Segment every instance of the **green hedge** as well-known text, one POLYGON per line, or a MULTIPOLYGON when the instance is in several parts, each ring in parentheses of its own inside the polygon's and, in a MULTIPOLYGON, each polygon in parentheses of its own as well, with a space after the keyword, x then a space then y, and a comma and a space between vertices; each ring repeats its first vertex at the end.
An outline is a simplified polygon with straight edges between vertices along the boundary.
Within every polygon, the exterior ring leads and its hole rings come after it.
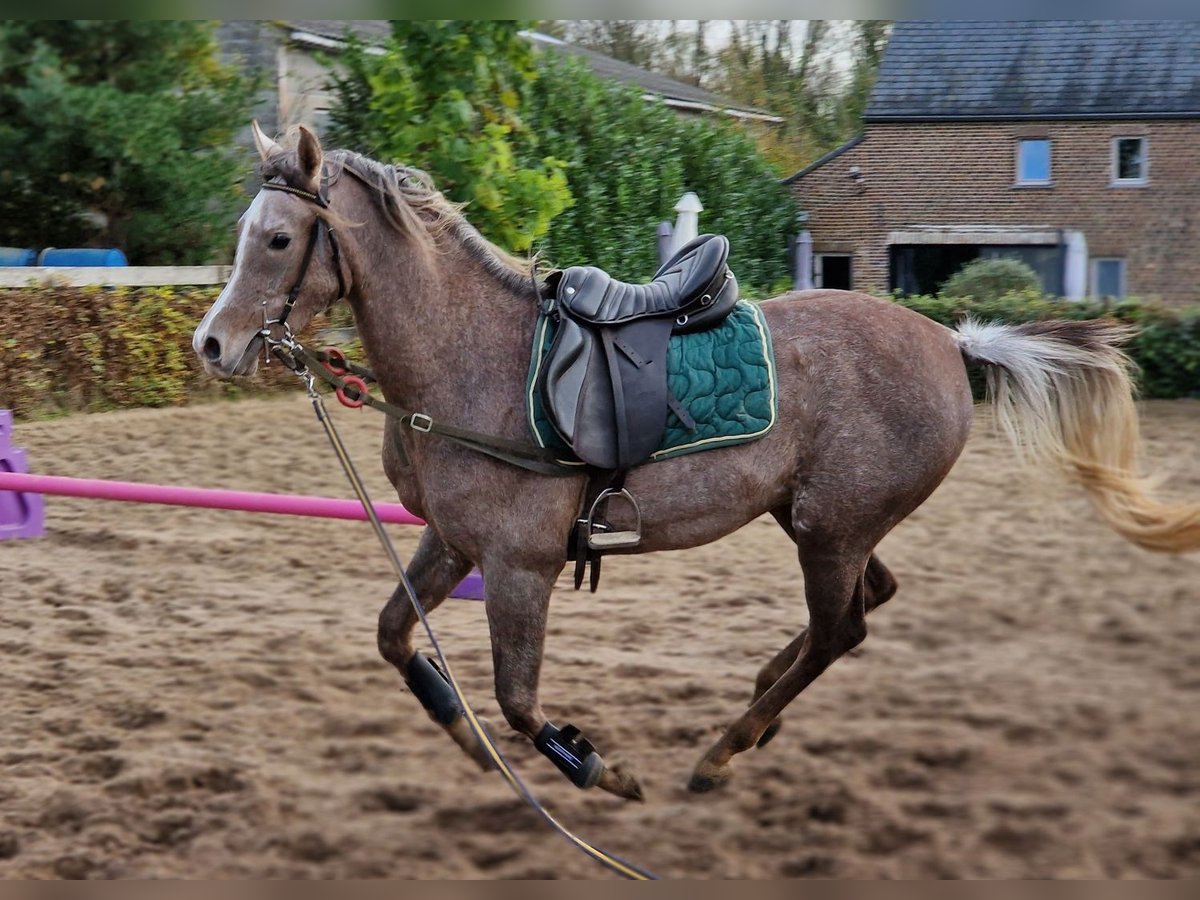
POLYGON ((764 293, 777 283, 789 281, 789 243, 798 231, 796 202, 743 128, 711 117, 685 118, 662 104, 645 102, 642 91, 599 79, 581 62, 546 53, 541 61, 540 77, 531 86, 529 108, 522 113, 538 136, 540 150, 564 161, 573 204, 552 220, 549 231, 536 245, 549 263, 559 266, 596 265, 625 280, 647 279, 658 267, 655 234, 660 221, 675 221, 674 205, 685 191, 695 191, 705 208, 699 219, 699 231, 724 234, 731 242, 730 264, 743 287, 764 293))
POLYGON ((190 347, 192 332, 220 291, 219 286, 197 288, 146 287, 84 288, 47 287, 0 290, 0 408, 8 408, 25 417, 132 407, 179 405, 199 397, 237 396, 245 390, 272 390, 291 385, 296 380, 276 365, 239 387, 219 382, 203 373, 190 347))
MULTIPOLYGON (((203 373, 190 347, 192 332, 219 292, 219 288, 50 288, 0 289, 0 408, 11 408, 23 417, 131 407, 179 405, 190 401, 296 388, 296 379, 280 366, 261 367, 253 378, 234 385, 218 382, 203 373)), ((1021 322, 1051 318, 1083 319, 1110 316, 1138 326, 1130 351, 1140 368, 1141 395, 1152 398, 1200 397, 1200 306, 1173 308, 1127 300, 1112 304, 1050 300, 1036 294, 1012 294, 982 302, 961 298, 914 296, 895 300, 948 326, 968 315, 987 321, 1021 322)), ((347 346, 347 352, 361 358, 359 349, 347 346)))
POLYGON ((1109 317, 1135 325, 1138 330, 1128 348, 1139 369, 1138 378, 1141 395, 1148 398, 1200 397, 1200 305, 1170 307, 1129 298, 1118 301, 1071 301, 1049 298, 1035 292, 1025 292, 978 300, 961 297, 915 295, 895 298, 897 302, 951 327, 968 315, 980 320, 1018 323, 1055 318, 1078 320, 1109 317))

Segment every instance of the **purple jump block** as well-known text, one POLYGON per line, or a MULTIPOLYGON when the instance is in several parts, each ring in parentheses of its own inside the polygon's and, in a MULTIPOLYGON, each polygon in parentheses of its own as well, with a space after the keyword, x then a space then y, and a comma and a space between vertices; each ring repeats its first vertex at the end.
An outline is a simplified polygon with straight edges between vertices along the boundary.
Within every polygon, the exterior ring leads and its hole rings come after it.
MULTIPOLYGON (((0 491, 0 540, 24 538, 28 539, 41 537, 44 533, 44 500, 43 495, 0 491)), ((13 418, 10 409, 0 409, 0 472, 27 473, 27 458, 24 450, 10 445, 13 431, 13 418)))
POLYGON ((458 599, 479 600, 484 600, 484 586, 482 577, 478 570, 474 570, 451 592, 451 596, 458 599))

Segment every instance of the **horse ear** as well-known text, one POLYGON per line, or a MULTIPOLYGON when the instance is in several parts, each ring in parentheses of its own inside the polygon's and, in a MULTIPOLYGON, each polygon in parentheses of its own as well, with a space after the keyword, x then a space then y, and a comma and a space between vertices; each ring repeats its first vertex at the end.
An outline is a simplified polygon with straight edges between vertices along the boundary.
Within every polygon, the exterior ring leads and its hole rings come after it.
POLYGON ((252 131, 256 147, 263 161, 276 154, 282 152, 281 146, 271 138, 265 134, 256 119, 252 121, 252 131))
POLYGON ((323 160, 323 154, 318 138, 304 125, 299 126, 300 137, 297 151, 299 167, 308 178, 314 181, 319 181, 323 160))

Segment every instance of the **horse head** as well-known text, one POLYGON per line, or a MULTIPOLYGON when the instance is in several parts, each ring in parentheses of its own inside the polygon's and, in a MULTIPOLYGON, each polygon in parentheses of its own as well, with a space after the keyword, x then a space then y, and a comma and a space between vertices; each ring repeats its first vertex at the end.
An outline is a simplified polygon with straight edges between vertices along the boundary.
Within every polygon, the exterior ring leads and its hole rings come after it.
POLYGON ((229 281, 194 333, 192 345, 207 371, 224 379, 254 373, 266 335, 287 329, 299 330, 346 293, 348 283, 333 226, 338 220, 322 194, 323 152, 316 135, 301 125, 296 149, 286 150, 253 123, 253 134, 262 162, 263 187, 238 222, 235 258, 229 281))

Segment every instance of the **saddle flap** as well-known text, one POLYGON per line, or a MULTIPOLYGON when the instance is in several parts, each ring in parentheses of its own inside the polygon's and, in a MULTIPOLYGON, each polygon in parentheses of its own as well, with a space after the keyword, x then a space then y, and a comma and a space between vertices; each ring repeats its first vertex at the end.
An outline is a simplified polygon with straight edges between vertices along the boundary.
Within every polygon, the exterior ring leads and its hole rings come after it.
POLYGON ((667 424, 667 386, 666 353, 671 324, 669 319, 653 319, 616 327, 586 328, 565 317, 561 320, 542 372, 540 388, 550 422, 581 460, 600 469, 625 469, 645 461, 657 447, 667 424))
POLYGON ((541 390, 549 417, 556 430, 570 443, 576 430, 576 420, 584 398, 584 385, 596 351, 595 341, 580 325, 564 317, 559 323, 546 363, 541 374, 541 390))

